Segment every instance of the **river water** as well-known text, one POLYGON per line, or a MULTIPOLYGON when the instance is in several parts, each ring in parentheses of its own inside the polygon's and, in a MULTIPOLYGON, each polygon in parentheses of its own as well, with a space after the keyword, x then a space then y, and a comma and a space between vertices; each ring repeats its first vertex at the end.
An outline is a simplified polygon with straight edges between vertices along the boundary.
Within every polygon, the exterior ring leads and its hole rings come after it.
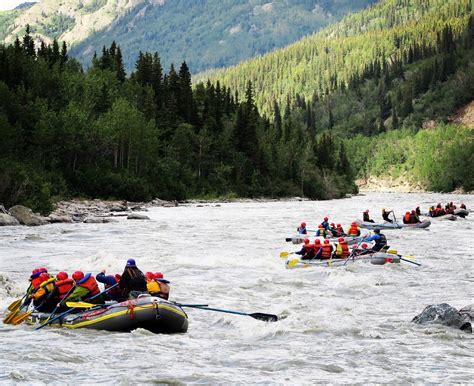
POLYGON ((142 271, 162 271, 172 283, 171 300, 190 303, 205 303, 218 308, 247 312, 266 312, 283 317, 277 323, 267 323, 247 317, 186 308, 190 322, 187 334, 156 335, 143 330, 127 333, 46 328, 36 332, 25 324, 19 326, 1 325, 0 383, 53 383, 274 383, 469 383, 473 381, 474 336, 451 328, 437 325, 419 326, 409 322, 429 304, 446 302, 458 308, 474 302, 473 240, 474 214, 455 222, 434 220, 429 230, 385 230, 390 245, 402 254, 415 255, 420 267, 408 263, 377 266, 361 262, 343 267, 286 270, 278 253, 298 248, 284 241, 303 219, 312 230, 326 216, 346 227, 366 209, 378 220, 381 207, 394 208, 398 216, 419 204, 426 210, 429 204, 454 200, 474 208, 474 196, 427 194, 390 194, 373 193, 342 200, 294 202, 256 202, 182 206, 174 208, 151 208, 147 213, 151 221, 120 220, 107 224, 56 224, 39 227, 0 227, 0 308, 2 312, 14 299, 22 296, 32 269, 44 265, 52 272, 81 270, 96 273, 103 269, 111 273, 121 273, 127 258, 134 257, 142 271))

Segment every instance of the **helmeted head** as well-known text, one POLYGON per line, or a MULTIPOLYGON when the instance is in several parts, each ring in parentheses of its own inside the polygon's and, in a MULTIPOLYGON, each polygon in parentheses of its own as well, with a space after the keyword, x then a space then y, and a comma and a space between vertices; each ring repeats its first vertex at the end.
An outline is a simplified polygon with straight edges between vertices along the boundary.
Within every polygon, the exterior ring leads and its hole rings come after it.
POLYGON ((126 265, 126 267, 136 267, 136 263, 134 259, 128 259, 126 265))
POLYGON ((43 267, 39 268, 38 267, 38 272, 48 272, 47 268, 43 267))
POLYGON ((163 273, 159 272, 155 272, 154 277, 156 279, 163 279, 164 277, 163 273))
POLYGON ((304 222, 302 222, 300 226, 304 228, 305 226, 306 228, 306 223, 304 222))
POLYGON ((413 210, 412 209, 411 214, 415 214, 415 210, 413 210))
POLYGON ((408 211, 404 214, 409 215, 411 213, 408 211))
POLYGON ((77 282, 84 278, 84 273, 81 271, 75 271, 72 275, 73 280, 76 282, 77 282))
POLYGON ((314 244, 315 245, 320 245, 321 243, 320 239, 315 239, 314 244))
POLYGON ((375 228, 374 231, 374 233, 379 234, 380 233, 380 229, 379 228, 375 228))
POLYGON ((338 240, 338 242, 343 242, 344 240, 343 236, 342 238, 341 236, 338 240))
POLYGON ((324 221, 328 221, 328 217, 326 217, 328 216, 324 217, 324 221))
POLYGON ((369 213, 369 210, 367 209, 366 208, 365 213, 369 213))
POLYGON ((39 282, 42 283, 50 278, 50 275, 47 273, 46 272, 42 272, 39 276, 39 282))
POLYGON ((329 244, 330 243, 328 239, 325 239, 324 242, 324 244, 329 244))
POLYGON ((337 224, 337 227, 340 228, 341 226, 341 224, 337 224))
POLYGON ((324 227, 325 226, 321 224, 317 227, 320 229, 323 229, 324 227))
POLYGON ((304 240, 304 244, 309 244, 310 240, 306 238, 304 240))
POLYGON ((367 249, 368 247, 367 243, 362 243, 361 246, 363 249, 367 249))
POLYGON ((116 281, 119 282, 121 278, 121 275, 119 274, 115 274, 114 276, 116 281))
POLYGON ((152 272, 146 272, 145 274, 145 278, 149 281, 154 279, 155 277, 154 273, 152 272))
POLYGON ((351 225, 352 226, 357 226, 357 223, 356 222, 352 222, 351 225))
POLYGON ((330 225, 331 227, 335 227, 335 223, 331 223, 330 225))
POLYGON ((60 272, 56 275, 56 279, 59 280, 66 280, 68 278, 68 274, 66 272, 62 271, 60 272))

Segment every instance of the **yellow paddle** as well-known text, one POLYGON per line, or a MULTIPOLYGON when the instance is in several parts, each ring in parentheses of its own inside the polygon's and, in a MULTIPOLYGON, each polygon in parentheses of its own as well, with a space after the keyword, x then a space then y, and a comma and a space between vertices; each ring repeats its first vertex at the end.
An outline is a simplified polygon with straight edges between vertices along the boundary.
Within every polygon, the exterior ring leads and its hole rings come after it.
POLYGON ((300 260, 298 259, 292 259, 292 260, 288 262, 287 267, 287 268, 291 268, 295 267, 299 262, 300 264, 300 260))
POLYGON ((11 324, 16 325, 20 324, 21 323, 29 317, 34 311, 34 310, 27 312, 16 316, 12 321, 11 324))
POLYGON ((12 312, 20 308, 20 306, 22 303, 23 298, 16 300, 13 302, 8 306, 8 310, 12 312))
POLYGON ((3 319, 3 323, 6 324, 11 324, 12 321, 14 317, 18 315, 19 311, 19 309, 16 309, 16 310, 10 313, 3 319))
POLYGON ((66 306, 70 308, 90 308, 98 306, 98 304, 94 304, 85 302, 66 302, 66 306))

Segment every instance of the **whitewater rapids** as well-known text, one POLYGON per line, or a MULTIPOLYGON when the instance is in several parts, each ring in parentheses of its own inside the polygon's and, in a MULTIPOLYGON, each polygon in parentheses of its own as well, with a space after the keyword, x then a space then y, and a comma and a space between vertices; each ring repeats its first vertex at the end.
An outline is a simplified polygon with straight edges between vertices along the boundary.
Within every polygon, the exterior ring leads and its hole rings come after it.
POLYGON ((245 316, 230 315, 188 308, 189 330, 187 334, 155 335, 144 330, 125 333, 47 328, 37 331, 25 324, 18 326, 0 324, 2 351, 0 362, 0 383, 11 383, 156 383, 469 383, 473 381, 474 335, 441 325, 421 326, 409 322, 427 305, 446 302, 458 309, 474 301, 473 237, 474 213, 456 221, 433 220, 429 230, 384 230, 391 247, 406 255, 415 255, 421 267, 407 263, 376 266, 362 262, 338 268, 313 267, 308 269, 286 270, 278 253, 299 248, 286 241, 301 221, 306 221, 308 229, 315 229, 324 216, 346 228, 368 208, 374 220, 379 221, 381 207, 396 209, 397 218, 419 204, 423 211, 436 202, 464 201, 468 208, 474 208, 474 195, 410 194, 377 194, 373 193, 342 200, 323 201, 231 203, 181 206, 174 208, 152 208, 145 213, 151 221, 120 220, 106 224, 55 224, 38 227, 0 227, 0 310, 3 318, 7 305, 24 294, 31 269, 45 265, 50 272, 82 270, 97 273, 104 268, 109 273, 121 273, 127 259, 133 257, 142 271, 162 271, 171 284, 171 300, 187 303, 206 303, 213 307, 248 312, 264 312, 283 316, 277 323, 267 323, 245 316))

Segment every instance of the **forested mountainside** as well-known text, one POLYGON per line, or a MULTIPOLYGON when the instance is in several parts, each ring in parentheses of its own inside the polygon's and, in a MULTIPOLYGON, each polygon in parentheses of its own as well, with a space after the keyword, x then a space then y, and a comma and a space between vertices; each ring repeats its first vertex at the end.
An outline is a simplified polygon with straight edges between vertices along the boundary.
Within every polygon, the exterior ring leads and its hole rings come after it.
POLYGON ((453 167, 457 164, 473 164, 473 129, 438 126, 436 122, 448 122, 449 118, 456 110, 474 99, 474 37, 473 4, 471 0, 442 1, 436 0, 386 0, 289 47, 227 69, 195 78, 217 81, 240 92, 243 82, 253 81, 257 106, 291 137, 291 126, 304 124, 311 136, 327 133, 340 138, 358 137, 347 141, 348 154, 354 171, 358 177, 383 176, 403 177, 412 183, 426 189, 449 191, 457 188, 474 189, 474 179, 469 167, 453 167), (426 150, 425 143, 439 150, 425 157, 419 155, 426 150), (428 121, 433 121, 430 132, 416 133, 428 121), (408 128, 402 132, 384 134, 387 130, 408 128), (454 132, 460 133, 454 138, 448 137, 454 132))
POLYGON ((42 0, 26 12, 17 12, 14 17, 0 23, 0 41, 7 34, 7 42, 12 43, 16 35, 22 36, 28 23, 34 37, 51 44, 53 39, 64 40, 72 47, 70 53, 84 64, 89 64, 94 52, 100 53, 103 46, 109 46, 114 41, 120 42, 126 70, 133 70, 138 51, 159 51, 164 67, 186 60, 192 73, 215 67, 224 67, 286 45, 339 19, 346 14, 365 7, 377 0, 295 0, 291 1, 275 0, 61 0, 59 7, 57 0, 42 0))
POLYGON ((158 196, 167 199, 227 196, 250 197, 272 197, 302 195, 315 198, 341 197, 356 190, 343 143, 329 136, 307 141, 303 134, 303 126, 296 130, 303 135, 285 141, 271 122, 260 115, 255 105, 253 86, 249 83, 244 93, 238 95, 228 88, 216 83, 198 84, 193 90, 189 69, 184 61, 178 69, 173 66, 164 72, 158 53, 139 53, 136 63, 136 71, 126 77, 120 47, 114 43, 95 59, 86 73, 77 61, 69 57, 66 43, 36 46, 27 28, 27 33, 12 45, 0 46, 0 177, 0 201, 7 206, 22 203, 44 212, 48 212, 55 197, 81 196, 145 200, 158 196), (328 151, 334 161, 331 165, 319 156, 328 151))

